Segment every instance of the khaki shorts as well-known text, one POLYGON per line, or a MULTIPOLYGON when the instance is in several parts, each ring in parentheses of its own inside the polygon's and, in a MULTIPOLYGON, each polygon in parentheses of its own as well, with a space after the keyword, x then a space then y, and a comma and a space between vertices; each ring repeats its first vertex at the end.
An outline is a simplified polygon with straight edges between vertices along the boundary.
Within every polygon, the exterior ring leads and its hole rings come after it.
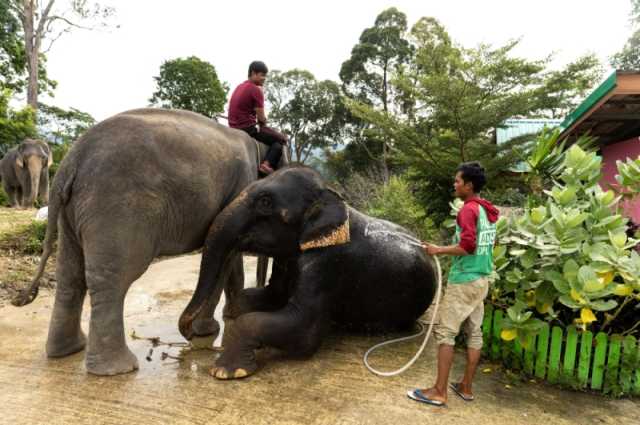
POLYGON ((488 293, 489 283, 487 276, 470 282, 459 284, 448 284, 439 309, 439 323, 434 327, 437 344, 455 345, 455 339, 463 325, 466 336, 467 348, 481 349, 483 344, 482 332, 481 327, 484 314, 484 300, 488 293))

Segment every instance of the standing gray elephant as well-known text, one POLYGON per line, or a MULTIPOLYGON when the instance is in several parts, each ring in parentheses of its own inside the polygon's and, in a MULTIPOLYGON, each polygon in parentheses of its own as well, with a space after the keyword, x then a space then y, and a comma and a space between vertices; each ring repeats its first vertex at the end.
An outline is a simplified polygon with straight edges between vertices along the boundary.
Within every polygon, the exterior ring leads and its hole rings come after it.
MULTIPOLYGON (((62 357, 85 348, 85 337, 80 326, 81 312, 85 295, 88 289, 91 303, 90 329, 85 363, 88 372, 99 375, 114 375, 138 369, 137 359, 126 345, 123 323, 123 304, 128 288, 146 270, 153 259, 160 255, 175 255, 190 252, 202 246, 209 227, 218 213, 226 206, 251 182, 257 179, 258 164, 268 148, 241 131, 228 128, 193 112, 156 109, 140 109, 122 113, 95 125, 80 138, 63 161, 53 181, 48 226, 41 263, 31 287, 13 302, 17 305, 28 303, 36 296, 39 279, 58 232, 57 289, 46 348, 49 357, 62 357)), ((238 254, 228 260, 220 280, 230 300, 243 286, 242 256, 238 254)), ((213 312, 223 289, 215 293, 195 320, 194 332, 199 335, 208 335, 218 331, 213 312)))
POLYGON ((35 202, 39 199, 42 205, 47 205, 49 201, 49 168, 53 162, 51 148, 43 141, 32 139, 25 139, 20 145, 8 151, 0 163, 0 175, 4 191, 8 194, 10 206, 30 208, 34 206, 35 202))

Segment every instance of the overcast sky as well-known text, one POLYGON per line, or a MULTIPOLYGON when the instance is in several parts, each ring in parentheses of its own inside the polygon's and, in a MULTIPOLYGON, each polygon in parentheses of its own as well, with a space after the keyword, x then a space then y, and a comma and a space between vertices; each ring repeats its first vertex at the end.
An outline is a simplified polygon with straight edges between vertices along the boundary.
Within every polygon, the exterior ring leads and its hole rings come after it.
POLYGON ((621 49, 631 32, 628 19, 630 0, 539 0, 535 1, 501 0, 468 1, 454 0, 363 0, 283 1, 125 0, 103 2, 113 5, 117 11, 113 22, 121 27, 105 32, 76 30, 58 40, 48 56, 48 75, 59 82, 54 101, 44 100, 62 107, 73 107, 91 113, 98 121, 128 109, 146 106, 154 88, 154 80, 164 60, 195 55, 213 64, 221 80, 233 87, 245 78, 248 65, 254 59, 264 60, 271 69, 307 68, 319 79, 338 79, 339 69, 364 29, 373 25, 376 16, 386 8, 394 6, 407 14, 410 26, 423 16, 433 16, 442 23, 456 41, 469 48, 480 43, 502 44, 513 38, 523 38, 517 54, 533 59, 542 58, 553 52, 557 53, 554 66, 558 67, 588 52, 594 52, 607 65, 609 56, 621 49))

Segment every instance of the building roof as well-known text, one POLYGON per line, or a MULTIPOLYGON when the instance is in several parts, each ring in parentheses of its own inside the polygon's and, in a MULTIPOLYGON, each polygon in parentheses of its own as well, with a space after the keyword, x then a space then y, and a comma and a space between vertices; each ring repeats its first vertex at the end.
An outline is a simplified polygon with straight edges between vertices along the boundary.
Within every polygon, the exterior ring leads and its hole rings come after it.
POLYGON ((615 71, 580 104, 575 110, 570 113, 560 125, 561 131, 560 139, 576 140, 580 135, 589 134, 597 138, 600 145, 604 145, 621 141, 640 135, 640 72, 631 72, 615 71))
POLYGON ((496 129, 496 143, 501 144, 520 136, 539 133, 545 126, 549 128, 554 128, 561 124, 563 120, 555 119, 509 119, 504 121, 503 125, 497 128, 496 129))
MULTIPOLYGON (((544 127, 553 128, 557 127, 562 121, 558 119, 508 119, 499 127, 495 131, 495 142, 499 145, 515 138, 527 135, 534 135, 540 132, 544 127)), ((524 162, 520 162, 510 169, 510 171, 517 172, 529 172, 529 166, 524 162)))

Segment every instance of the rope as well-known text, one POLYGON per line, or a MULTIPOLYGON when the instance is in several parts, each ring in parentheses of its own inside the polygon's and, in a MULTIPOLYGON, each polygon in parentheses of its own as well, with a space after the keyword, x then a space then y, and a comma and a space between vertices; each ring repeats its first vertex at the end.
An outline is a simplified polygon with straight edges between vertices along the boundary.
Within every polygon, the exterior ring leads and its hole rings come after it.
POLYGON ((410 336, 393 339, 375 345, 366 352, 363 358, 364 366, 371 372, 379 376, 384 376, 386 377, 399 375, 411 367, 420 356, 424 350, 431 334, 439 306, 442 286, 442 275, 440 263, 436 256, 431 257, 435 260, 437 273, 437 282, 438 286, 437 291, 434 311, 424 340, 420 348, 411 360, 401 368, 393 371, 386 372, 377 370, 370 365, 368 361, 369 355, 374 351, 386 345, 392 344, 416 338, 423 334, 425 330, 425 324, 419 321, 418 322, 422 329, 416 334, 410 336))

